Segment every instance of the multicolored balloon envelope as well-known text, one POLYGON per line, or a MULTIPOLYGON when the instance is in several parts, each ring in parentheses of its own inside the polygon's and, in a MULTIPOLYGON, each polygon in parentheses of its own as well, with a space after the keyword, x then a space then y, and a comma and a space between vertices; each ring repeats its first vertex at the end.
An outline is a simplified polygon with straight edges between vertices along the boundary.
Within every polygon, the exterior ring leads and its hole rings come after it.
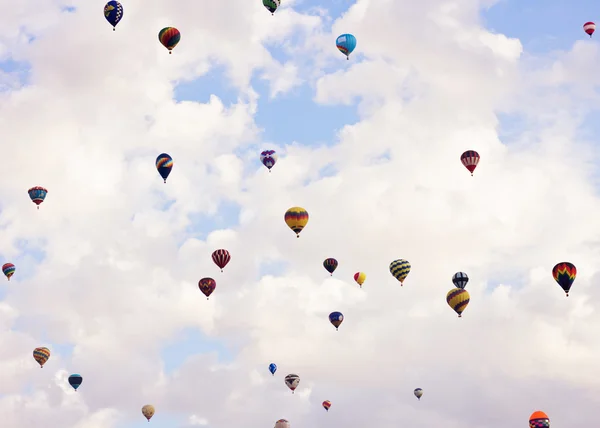
POLYGON ((390 273, 400 282, 402 287, 404 281, 410 272, 411 268, 411 264, 406 260, 402 259, 398 259, 391 262, 389 266, 390 273))
POLYGON ((113 31, 116 30, 115 26, 119 23, 123 16, 123 8, 121 4, 117 1, 109 1, 104 8, 104 14, 105 18, 113 27, 113 31))
POLYGON ((536 411, 531 414, 529 421, 529 427, 532 428, 549 428, 550 426, 550 422, 548 416, 548 415, 541 411, 536 411))
POLYGON ((260 159, 264 166, 271 172, 271 168, 275 165, 278 159, 278 157, 277 153, 273 150, 266 150, 260 153, 260 159))
POLYGON ((338 261, 334 258, 328 258, 324 260, 323 265, 326 270, 331 274, 331 276, 338 266, 338 261))
POLYGON ((143 406, 141 411, 143 415, 149 422, 152 417, 153 417, 155 413, 155 409, 153 405, 148 404, 143 406))
POLYGON ((362 286, 366 279, 366 274, 363 272, 356 272, 354 275, 354 279, 357 284, 362 288, 362 286))
POLYGON ((224 249, 216 249, 212 254, 212 259, 215 264, 221 269, 221 272, 223 272, 223 268, 230 262, 231 258, 231 256, 228 250, 224 249))
POLYGON ((171 156, 165 153, 161 153, 156 159, 155 164, 156 168, 160 175, 163 179, 165 184, 168 177, 171 172, 173 165, 173 160, 171 156))
POLYGON ((293 393, 298 386, 300 382, 300 379, 298 375, 294 374, 289 374, 284 379, 285 383, 292 392, 293 393))
POLYGON ((271 363, 269 366, 269 370, 273 376, 274 376, 274 375, 277 370, 277 365, 275 363, 271 363))
POLYGON ((51 354, 49 349, 45 347, 39 347, 34 349, 33 353, 33 357, 35 360, 40 366, 40 368, 43 368, 44 364, 47 362, 50 357, 51 354))
POLYGON ((472 150, 468 150, 462 154, 460 159, 462 163, 468 170, 471 174, 472 177, 474 172, 480 160, 480 156, 476 151, 472 150))
POLYGON ((37 209, 39 209, 39 205, 44 201, 48 192, 48 190, 40 186, 36 186, 29 189, 28 192, 30 199, 37 205, 37 209))
POLYGON ((452 281, 456 288, 463 289, 465 288, 469 280, 469 279, 466 273, 462 272, 458 272, 453 275, 452 280, 452 281))
POLYGON ((10 280, 10 279, 14 274, 16 269, 14 264, 10 263, 4 263, 6 264, 2 265, 2 271, 5 275, 7 278, 9 282, 10 280))
POLYGON ((330 313, 329 318, 331 324, 333 324, 337 331, 340 325, 341 325, 344 319, 344 317, 342 313, 337 311, 335 312, 330 313))
POLYGON ((552 271, 553 276, 555 280, 559 285, 565 292, 567 297, 569 296, 569 292, 576 277, 577 271, 576 267, 570 262, 562 262, 555 265, 552 271))
POLYGON ((457 313, 459 317, 462 317, 462 313, 469 303, 470 299, 470 296, 467 290, 463 289, 454 288, 447 293, 447 302, 450 307, 457 313))
POLYGON ((326 401, 323 401, 322 405, 327 412, 329 410, 331 406, 331 402, 328 400, 324 400, 326 401))
POLYGON ((199 288, 203 294, 207 297, 207 300, 209 300, 209 296, 212 294, 216 287, 216 281, 212 278, 203 278, 201 279, 200 279, 198 284, 199 288))
POLYGON ((161 44, 167 48, 171 55, 172 51, 180 41, 181 35, 178 29, 174 27, 166 27, 159 31, 158 37, 161 44))
POLYGON ((68 381, 71 386, 76 390, 77 390, 82 383, 83 380, 81 375, 79 374, 73 374, 69 376, 68 381))
POLYGON ((271 12, 273 16, 274 13, 280 5, 280 0, 263 0, 263 4, 265 8, 271 12))
POLYGON ((284 219, 289 228, 295 232, 298 239, 300 233, 304 228, 308 222, 309 218, 309 214, 304 208, 300 207, 292 207, 285 212, 284 219))
POLYGON ((356 46, 357 41, 354 35, 350 34, 341 34, 336 40, 336 46, 339 51, 347 57, 347 60, 349 60, 349 56, 354 50, 356 46))
POLYGON ((275 424, 275 427, 273 428, 290 428, 290 424, 287 420, 283 419, 279 419, 275 424))

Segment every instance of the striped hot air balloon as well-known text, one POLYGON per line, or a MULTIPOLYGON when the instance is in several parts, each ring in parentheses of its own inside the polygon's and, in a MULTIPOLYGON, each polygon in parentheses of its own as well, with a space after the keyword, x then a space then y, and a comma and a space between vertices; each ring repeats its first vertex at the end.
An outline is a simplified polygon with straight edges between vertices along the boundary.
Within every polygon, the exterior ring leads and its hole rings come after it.
POLYGON ((338 266, 338 261, 334 258, 328 258, 324 260, 323 265, 325 269, 329 272, 331 276, 338 266))
POLYGON ((470 296, 467 290, 463 289, 454 288, 447 293, 447 302, 450 307, 457 313, 459 317, 462 317, 462 313, 469 303, 470 299, 470 296))
POLYGON ((562 262, 555 265, 552 271, 553 276, 555 280, 559 285, 565 292, 567 297, 569 296, 569 292, 576 277, 577 271, 576 267, 570 262, 562 262))
POLYGON ((595 23, 590 21, 591 22, 586 22, 583 26, 583 28, 586 34, 588 34, 590 39, 595 31, 596 26, 595 23))
POLYGON ((2 265, 2 271, 5 275, 7 278, 9 282, 10 280, 10 279, 14 274, 16 269, 14 264, 10 263, 4 263, 6 264, 2 265))
POLYGON ((284 219, 289 228, 295 232, 298 239, 300 233, 304 228, 308 222, 309 218, 309 214, 304 208, 300 207, 292 207, 285 212, 284 219))
POLYGON ((229 251, 225 249, 216 249, 212 254, 212 259, 215 264, 221 269, 221 272, 223 272, 223 268, 228 264, 231 259, 231 257, 229 251))
POLYGON ((403 282, 408 275, 411 269, 411 264, 407 260, 401 259, 397 259, 399 260, 392 261, 389 266, 390 273, 403 285, 403 282))
POLYGON ((329 410, 331 406, 331 402, 328 400, 324 400, 326 401, 323 401, 322 405, 327 412, 329 410))
POLYGON ((166 27, 159 31, 158 37, 161 44, 167 48, 171 55, 172 51, 180 41, 181 35, 178 29, 174 27, 166 27))
POLYGON ((33 353, 33 357, 38 364, 40 364, 40 368, 43 368, 44 364, 47 362, 50 357, 50 351, 48 348, 44 347, 39 347, 34 349, 33 353))
POLYGON ((461 155, 460 159, 463 165, 468 169, 472 177, 474 172, 480 160, 480 155, 476 151, 472 150, 468 150, 461 155))

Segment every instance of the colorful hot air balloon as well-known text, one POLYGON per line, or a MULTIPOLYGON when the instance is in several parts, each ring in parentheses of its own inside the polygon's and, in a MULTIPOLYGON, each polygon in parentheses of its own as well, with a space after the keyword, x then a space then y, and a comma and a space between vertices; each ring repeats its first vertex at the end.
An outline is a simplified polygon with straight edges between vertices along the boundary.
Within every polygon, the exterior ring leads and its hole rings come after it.
POLYGON ((336 327, 336 332, 344 319, 343 313, 335 311, 337 312, 331 312, 329 316, 329 320, 334 327, 336 327))
POLYGON ((149 422, 155 413, 155 409, 153 405, 147 404, 142 407, 142 413, 143 415, 149 422))
POLYGON ((44 201, 46 196, 48 192, 48 190, 40 186, 36 186, 29 189, 28 192, 30 199, 37 205, 37 209, 39 209, 39 205, 44 201))
POLYGON ((43 368, 43 365, 47 362, 50 357, 50 351, 48 348, 44 347, 39 347, 34 349, 33 354, 33 358, 40 364, 40 368, 43 368))
POLYGON ((165 184, 168 177, 171 172, 173 165, 173 160, 170 155, 165 153, 161 153, 157 158, 155 164, 156 168, 160 175, 163 179, 165 184))
POLYGON ((569 292, 572 285, 576 277, 577 272, 576 268, 572 263, 568 262, 561 262, 554 266, 552 273, 555 280, 561 287, 565 292, 567 297, 569 296, 569 292))
POLYGON ((167 48, 171 55, 172 51, 180 41, 181 35, 178 29, 173 27, 166 27, 159 31, 158 37, 161 44, 167 48))
POLYGON ((548 415, 541 411, 536 411, 531 414, 529 421, 529 427, 532 428, 548 428, 550 427, 550 423, 548 415))
POLYGON ((460 159, 463 165, 471 172, 471 176, 473 176, 473 173, 477 166, 480 160, 480 156, 476 151, 472 150, 468 150, 462 154, 460 159))
POLYGON ((123 8, 121 4, 117 1, 109 1, 104 8, 104 14, 105 18, 113 27, 113 32, 117 28, 115 28, 122 18, 123 14, 123 8))
POLYGON ((271 168, 274 166, 278 159, 278 157, 277 153, 273 150, 264 150, 266 151, 262 151, 260 155, 260 159, 264 166, 268 168, 269 172, 271 172, 271 168))
POLYGON ((10 279, 14 274, 16 269, 13 263, 6 263, 2 265, 2 271, 5 275, 7 278, 9 282, 10 280, 10 279))
POLYGON ((583 26, 583 28, 586 34, 590 35, 590 39, 595 31, 596 26, 594 22, 586 22, 583 26))
POLYGON ((293 230, 296 234, 298 239, 300 233, 304 228, 308 222, 309 218, 309 214, 304 208, 298 207, 292 207, 286 211, 284 219, 289 228, 293 230))
POLYGON ((212 259, 215 264, 221 269, 221 272, 223 272, 223 268, 228 264, 231 259, 230 252, 224 249, 216 249, 212 254, 212 259))
POLYGON ((275 424, 275 427, 273 428, 290 428, 290 424, 287 420, 283 419, 279 419, 275 424))
POLYGON ((454 288, 447 293, 447 297, 446 299, 449 306, 457 313, 459 317, 462 317, 462 313, 469 303, 470 299, 470 296, 467 290, 463 289, 454 288))
POLYGON ((423 390, 421 388, 417 388, 414 391, 414 395, 418 398, 419 402, 423 394, 423 390))
POLYGON ((411 269, 411 264, 407 260, 401 259, 397 259, 399 260, 392 261, 389 266, 390 273, 401 283, 401 286, 403 286, 403 282, 408 275, 411 269))
POLYGON ((322 405, 327 412, 331 406, 331 402, 328 400, 324 400, 326 401, 323 401, 322 405))
POLYGON ((336 269, 338 265, 338 261, 336 259, 332 258, 328 258, 324 260, 323 265, 326 270, 331 274, 331 276, 336 269))
POLYGON ((71 386, 76 390, 77 390, 82 383, 83 380, 81 375, 79 374, 73 374, 69 376, 68 381, 71 386))
POLYGON ((357 272, 354 274, 354 278, 355 282, 359 284, 360 288, 362 288, 362 285, 366 279, 366 274, 363 272, 357 272))
POLYGON ((263 4, 266 9, 274 15, 274 13, 280 5, 280 0, 263 0, 263 4))
POLYGON ((458 288, 460 289, 464 289, 468 283, 469 279, 466 273, 462 272, 458 272, 453 275, 452 280, 453 284, 458 288))
POLYGON ((349 55, 352 53, 356 46, 357 41, 354 35, 350 34, 341 34, 336 40, 336 46, 340 52, 346 55, 348 61, 349 59, 349 55))
POLYGON ((275 363, 271 363, 269 366, 269 370, 273 376, 274 376, 274 375, 277 370, 277 365, 275 363))
POLYGON ((284 378, 285 383, 293 393, 299 384, 300 380, 299 376, 295 374, 289 374, 284 378))
POLYGON ((210 278, 204 278, 200 279, 198 284, 199 288, 202 292, 207 298, 209 301, 209 297, 215 289, 216 287, 216 282, 214 279, 210 278))

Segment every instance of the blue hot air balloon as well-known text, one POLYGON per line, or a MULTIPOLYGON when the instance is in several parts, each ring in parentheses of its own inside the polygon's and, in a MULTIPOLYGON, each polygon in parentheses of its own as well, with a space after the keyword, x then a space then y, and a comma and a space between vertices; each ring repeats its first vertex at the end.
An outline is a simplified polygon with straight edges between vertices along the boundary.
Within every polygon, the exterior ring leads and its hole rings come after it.
POLYGON ((115 28, 122 18, 123 14, 123 8, 121 4, 117 1, 112 0, 107 3, 104 8, 104 12, 105 18, 113 27, 113 31, 115 31, 115 28))
POLYGON ((172 169, 173 165, 173 161, 170 155, 166 154, 167 153, 162 153, 157 157, 156 162, 156 167, 159 173, 164 180, 164 184, 165 183, 172 169))
POLYGON ((40 186, 36 186, 29 189, 28 192, 30 199, 37 205, 37 209, 39 209, 39 205, 44 201, 46 196, 48 192, 48 190, 40 186))
POLYGON ((349 60, 349 56, 354 50, 356 46, 357 42, 355 36, 351 34, 341 34, 336 40, 336 46, 340 52, 347 56, 347 60, 349 60))
POLYGON ((337 312, 333 312, 329 315, 329 319, 331 323, 331 324, 335 326, 337 331, 343 321, 344 317, 342 313, 335 311, 337 312))
POLYGON ((271 363, 269 366, 269 371, 272 373, 273 377, 277 369, 277 367, 275 363, 271 363))
POLYGON ((68 381, 71 386, 76 390, 77 390, 80 385, 81 385, 83 380, 81 375, 77 374, 73 374, 69 376, 68 381))

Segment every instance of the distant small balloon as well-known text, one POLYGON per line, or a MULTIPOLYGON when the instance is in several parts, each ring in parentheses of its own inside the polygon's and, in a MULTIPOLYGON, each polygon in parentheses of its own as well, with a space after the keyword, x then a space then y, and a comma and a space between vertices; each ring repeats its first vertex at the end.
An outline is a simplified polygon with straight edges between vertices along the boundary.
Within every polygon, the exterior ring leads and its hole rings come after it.
POLYGON ((6 276, 8 281, 10 281, 10 279, 14 274, 16 269, 14 264, 10 263, 4 263, 6 264, 2 265, 2 271, 5 275, 6 276))
POLYGON ((346 56, 348 61, 350 55, 354 50, 356 46, 357 41, 354 35, 350 34, 341 34, 336 40, 336 46, 340 52, 346 56))
POLYGON ((329 410, 331 406, 331 402, 328 400, 324 400, 326 401, 323 401, 322 405, 327 412, 329 410))
POLYGON ((466 308, 470 301, 470 296, 467 290, 454 288, 447 293, 447 302, 450 307, 457 313, 459 317, 462 317, 462 313, 466 308))
POLYGON ((50 351, 48 348, 44 347, 39 347, 34 349, 33 353, 33 357, 35 360, 40 366, 40 368, 43 368, 44 364, 47 362, 50 357, 50 351))
POLYGON ((274 13, 280 5, 280 0, 263 0, 263 6, 272 13, 272 16, 274 13))
POLYGON ((576 279, 577 271, 576 266, 569 262, 562 262, 555 265, 552 271, 553 276, 555 280, 559 285, 565 292, 567 297, 569 296, 569 292, 575 279, 576 279))
POLYGON ((173 167, 173 160, 171 156, 165 153, 161 153, 156 159, 155 164, 157 170, 166 184, 167 179, 170 174, 173 167))
POLYGON ((155 409, 153 405, 147 404, 142 407, 142 413, 145 418, 149 421, 153 417, 155 413, 155 409))
POLYGON ((213 252, 211 257, 212 257, 213 262, 220 268, 222 273, 226 265, 230 262, 231 258, 231 256, 228 250, 224 249, 218 249, 213 252))
POLYGON ((356 272, 354 275, 354 279, 357 284, 359 284, 360 288, 362 288, 362 284, 365 282, 366 278, 366 274, 363 272, 356 272))
POLYGON ((77 390, 82 383, 83 380, 81 375, 79 374, 73 374, 69 376, 68 381, 71 386, 76 390, 77 390))
POLYGON ((28 192, 30 199, 37 205, 37 209, 39 209, 39 205, 44 201, 48 192, 48 190, 40 186, 36 186, 29 189, 28 192))
POLYGON ((271 172, 271 168, 275 165, 278 159, 278 157, 277 153, 273 150, 266 150, 260 153, 260 159, 264 166, 271 172))
POLYGON ((401 286, 403 286, 403 282, 406 278, 410 272, 411 268, 411 264, 406 260, 402 259, 398 259, 391 262, 389 266, 390 273, 401 283, 401 286))
POLYGON ((338 261, 334 258, 328 258, 324 260, 323 265, 326 270, 331 274, 331 276, 338 266, 338 261))
POLYGON ((198 284, 199 288, 203 294, 207 297, 207 300, 209 300, 209 297, 213 292, 216 288, 216 281, 212 278, 203 278, 201 279, 200 279, 198 284))
POLYGON ((284 379, 285 383, 292 392, 293 393, 298 386, 300 382, 300 379, 298 375, 294 374, 289 374, 284 379))
POLYGON ((300 234, 308 222, 309 218, 309 214, 304 208, 300 207, 292 207, 285 212, 284 219, 289 228, 296 233, 298 239, 300 234))
POLYGON ((343 313, 335 311, 337 312, 334 312, 330 313, 329 318, 330 322, 336 329, 337 330, 342 323, 344 319, 343 313))
POLYGON ((474 172, 480 160, 480 155, 476 151, 472 150, 468 150, 462 154, 460 159, 462 163, 467 169, 471 174, 472 177, 474 172))
POLYGON ((158 37, 161 44, 167 48, 171 55, 172 51, 180 41, 181 35, 178 29, 173 27, 166 27, 159 31, 158 37))
POLYGON ((418 398, 419 402, 423 394, 423 390, 421 388, 417 388, 414 391, 414 395, 418 398))
POLYGON ((269 366, 269 370, 273 376, 274 376, 274 375, 277 370, 277 365, 275 363, 271 363, 269 366))
POLYGON ((104 14, 105 18, 113 27, 113 31, 115 31, 115 26, 119 23, 123 16, 123 8, 121 4, 117 1, 109 1, 104 8, 104 14))
POLYGON ((588 34, 590 38, 591 38, 594 32, 595 32, 596 26, 594 22, 586 22, 583 26, 583 28, 586 34, 588 34))
POLYGON ((548 428, 550 427, 550 423, 548 415, 541 411, 536 411, 531 414, 531 415, 529 419, 529 427, 532 428, 548 428))
POLYGON ((273 428, 290 428, 290 424, 287 420, 283 419, 279 419, 275 424, 275 427, 273 428))
POLYGON ((466 273, 462 272, 458 272, 453 275, 452 280, 452 281, 456 288, 463 289, 465 288, 469 280, 469 279, 466 273))

